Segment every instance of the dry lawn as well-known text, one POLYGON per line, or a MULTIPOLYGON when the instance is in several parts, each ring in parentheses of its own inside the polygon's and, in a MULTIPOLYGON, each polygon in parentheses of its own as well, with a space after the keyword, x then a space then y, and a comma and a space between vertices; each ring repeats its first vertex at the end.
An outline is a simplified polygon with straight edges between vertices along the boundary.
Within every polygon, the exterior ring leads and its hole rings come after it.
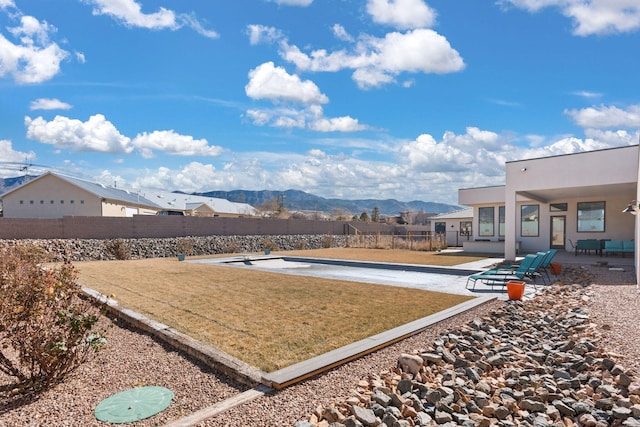
MULTIPOLYGON (((111 296, 121 304, 217 348, 267 372, 279 369, 458 304, 471 298, 462 296, 389 286, 356 283, 274 273, 240 268, 179 262, 175 259, 148 259, 144 260, 76 262, 82 285, 111 296)), ((446 265, 468 262, 465 257, 445 257, 431 253, 362 249, 328 249, 309 251, 292 251, 285 254, 333 258, 375 260, 393 262, 436 264, 435 260, 446 260, 446 265)))

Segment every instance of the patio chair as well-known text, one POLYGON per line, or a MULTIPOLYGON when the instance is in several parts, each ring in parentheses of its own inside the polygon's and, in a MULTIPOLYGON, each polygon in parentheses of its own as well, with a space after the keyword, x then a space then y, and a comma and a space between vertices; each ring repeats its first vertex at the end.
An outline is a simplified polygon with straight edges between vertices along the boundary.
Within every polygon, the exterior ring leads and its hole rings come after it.
POLYGON ((546 252, 546 255, 540 265, 540 270, 544 271, 545 274, 550 283, 551 279, 549 273, 550 265, 552 260, 558 251, 557 249, 551 249, 546 252))
POLYGON ((514 269, 497 268, 488 270, 468 276, 465 288, 468 289, 469 284, 473 283, 472 290, 475 290, 475 285, 478 280, 490 285, 493 289, 494 284, 506 285, 509 280, 524 280, 532 278, 531 269, 534 266, 536 270, 542 260, 540 254, 530 254, 525 256, 518 266, 514 269), (538 260, 536 265, 534 263, 538 260))

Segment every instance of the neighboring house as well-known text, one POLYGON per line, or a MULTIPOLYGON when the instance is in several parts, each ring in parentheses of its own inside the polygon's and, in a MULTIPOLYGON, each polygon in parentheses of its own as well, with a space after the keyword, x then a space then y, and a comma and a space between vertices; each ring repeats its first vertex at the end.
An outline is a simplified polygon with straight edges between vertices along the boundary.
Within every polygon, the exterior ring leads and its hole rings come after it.
MULTIPOLYGON (((505 164, 506 184, 502 186, 460 189, 458 196, 459 204, 472 207, 474 221, 471 241, 463 243, 465 250, 504 253, 505 259, 514 260, 517 252, 526 253, 553 248, 571 251, 577 239, 638 240, 640 229, 636 221, 640 217, 621 212, 630 204, 638 211, 639 153, 639 145, 616 148, 509 162, 505 164)), ((640 272, 636 250, 636 271, 640 272)))
POLYGON ((144 189, 140 191, 140 195, 148 199, 161 206, 163 210, 178 210, 183 212, 187 215, 213 217, 237 217, 256 216, 260 214, 251 204, 232 202, 225 199, 208 197, 181 193, 167 192, 144 189))
POLYGON ((9 218, 60 218, 64 216, 94 216, 129 217, 135 215, 154 214, 162 207, 138 194, 66 176, 48 172, 33 179, 5 193, 1 196, 3 204, 3 216, 9 218))
POLYGON ((463 242, 468 240, 472 237, 473 223, 473 208, 467 208, 430 217, 431 233, 444 233, 446 237, 447 246, 462 246, 463 242))
POLYGON ((165 210, 180 211, 187 215, 202 216, 229 216, 236 217, 257 215, 257 211, 248 204, 231 202, 224 199, 197 196, 186 194, 144 190, 128 191, 58 174, 48 172, 29 181, 20 186, 9 191, 2 195, 3 215, 8 218, 60 218, 64 216, 95 216, 128 217, 135 215, 154 215, 158 212, 165 210))

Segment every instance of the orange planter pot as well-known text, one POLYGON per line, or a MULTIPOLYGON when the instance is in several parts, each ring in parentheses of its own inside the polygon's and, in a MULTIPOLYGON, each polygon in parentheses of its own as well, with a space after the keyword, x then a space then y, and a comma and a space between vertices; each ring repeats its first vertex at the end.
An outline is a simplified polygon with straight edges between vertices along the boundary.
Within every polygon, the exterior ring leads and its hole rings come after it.
POLYGON ((561 273, 562 265, 557 263, 550 263, 549 266, 550 270, 554 275, 558 275, 561 273))
POLYGON ((513 280, 507 282, 507 288, 508 298, 511 300, 521 300, 524 294, 525 286, 525 281, 519 281, 513 280))

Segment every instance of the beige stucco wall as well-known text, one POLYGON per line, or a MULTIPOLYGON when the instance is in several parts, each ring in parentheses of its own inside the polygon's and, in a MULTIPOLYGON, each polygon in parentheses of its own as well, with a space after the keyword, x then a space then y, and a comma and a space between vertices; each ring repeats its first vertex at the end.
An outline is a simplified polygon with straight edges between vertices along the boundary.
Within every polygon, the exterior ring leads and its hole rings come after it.
MULTIPOLYGON (((486 187, 462 189, 458 189, 458 203, 467 206, 472 206, 480 204, 490 205, 499 204, 504 204, 505 198, 505 186, 492 186, 490 187, 486 187)), ((474 212, 475 215, 478 212, 474 212)))
POLYGON ((613 149, 603 150, 510 162, 505 164, 507 192, 512 187, 519 191, 530 191, 540 189, 553 189, 587 187, 637 182, 638 160, 638 145, 613 149))
POLYGON ((101 201, 94 195, 53 176, 47 176, 22 186, 19 190, 5 195, 3 199, 4 216, 10 218, 58 218, 64 216, 101 216, 101 201))
POLYGON ((102 216, 117 217, 127 217, 127 206, 117 202, 111 201, 102 201, 102 216))
POLYGON ((566 250, 572 251, 571 241, 590 238, 601 239, 619 239, 630 240, 636 237, 635 220, 633 216, 621 212, 633 198, 637 198, 639 174, 638 145, 613 149, 511 162, 506 163, 506 185, 502 186, 459 190, 459 204, 474 207, 473 239, 505 240, 505 258, 511 259, 515 257, 516 242, 520 245, 520 253, 533 252, 550 248, 551 216, 566 216, 566 250), (577 203, 605 201, 605 232, 577 232, 577 203), (520 233, 521 221, 521 205, 539 205, 539 234, 534 237, 522 237, 520 233), (479 207, 495 207, 494 224, 495 233, 493 237, 478 236, 478 211, 479 207), (504 236, 498 236, 499 223, 498 206, 505 206, 506 227, 504 236), (550 212, 550 203, 567 203, 567 212, 550 212))

